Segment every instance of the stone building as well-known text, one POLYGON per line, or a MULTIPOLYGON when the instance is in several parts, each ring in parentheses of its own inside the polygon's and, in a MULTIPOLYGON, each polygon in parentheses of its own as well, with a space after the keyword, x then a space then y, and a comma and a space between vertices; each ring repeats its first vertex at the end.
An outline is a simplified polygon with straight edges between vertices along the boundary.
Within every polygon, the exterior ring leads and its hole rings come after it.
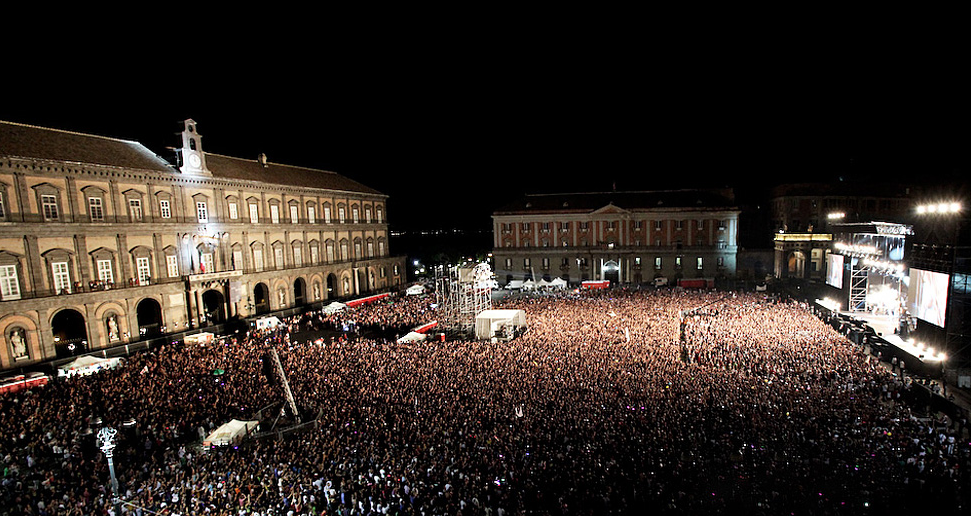
POLYGON ((734 192, 729 189, 686 190, 529 195, 495 211, 493 215, 493 249, 494 269, 498 283, 506 284, 514 280, 550 280, 559 277, 574 285, 587 280, 608 280, 616 284, 650 283, 661 278, 673 284, 676 280, 701 278, 710 279, 734 277, 736 266, 739 209, 734 204, 734 192))
POLYGON ((270 162, 265 156, 245 159, 205 152, 196 122, 185 120, 173 165, 137 142, 0 121, 0 368, 6 369, 225 321, 397 287, 405 280, 404 258, 390 255, 385 194, 336 173, 270 162))

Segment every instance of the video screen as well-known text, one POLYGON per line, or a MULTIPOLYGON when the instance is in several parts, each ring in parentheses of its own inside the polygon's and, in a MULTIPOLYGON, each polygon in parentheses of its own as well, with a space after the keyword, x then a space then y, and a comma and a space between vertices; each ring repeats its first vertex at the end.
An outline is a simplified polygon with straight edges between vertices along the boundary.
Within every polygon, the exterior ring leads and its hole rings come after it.
POLYGON ((826 284, 834 287, 841 290, 843 286, 844 256, 839 254, 831 253, 827 255, 827 269, 826 284))
POLYGON ((919 319, 944 328, 947 303, 949 280, 949 275, 940 273, 910 268, 910 279, 909 298, 911 302, 910 312, 919 319))

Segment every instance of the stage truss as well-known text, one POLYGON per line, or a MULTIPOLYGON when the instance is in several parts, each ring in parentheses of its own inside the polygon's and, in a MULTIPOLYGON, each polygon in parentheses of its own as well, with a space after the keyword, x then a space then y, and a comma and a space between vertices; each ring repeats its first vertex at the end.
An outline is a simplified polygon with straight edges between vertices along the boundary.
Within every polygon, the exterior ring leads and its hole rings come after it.
POLYGON ((491 309, 491 287, 492 271, 488 264, 482 263, 472 267, 440 267, 436 269, 436 297, 441 315, 439 324, 443 327, 448 335, 471 338, 475 335, 475 317, 483 311, 491 309))

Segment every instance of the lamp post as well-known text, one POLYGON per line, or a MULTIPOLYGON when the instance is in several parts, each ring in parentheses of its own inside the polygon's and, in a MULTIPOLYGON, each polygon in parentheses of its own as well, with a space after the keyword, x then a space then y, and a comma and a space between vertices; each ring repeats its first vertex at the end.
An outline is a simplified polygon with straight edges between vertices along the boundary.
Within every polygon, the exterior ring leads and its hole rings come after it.
POLYGON ((113 450, 115 447, 115 438, 117 434, 117 430, 110 427, 102 427, 99 431, 96 437, 98 446, 106 456, 108 462, 113 498, 113 503, 115 506, 116 514, 120 514, 119 505, 120 493, 113 462, 113 450))

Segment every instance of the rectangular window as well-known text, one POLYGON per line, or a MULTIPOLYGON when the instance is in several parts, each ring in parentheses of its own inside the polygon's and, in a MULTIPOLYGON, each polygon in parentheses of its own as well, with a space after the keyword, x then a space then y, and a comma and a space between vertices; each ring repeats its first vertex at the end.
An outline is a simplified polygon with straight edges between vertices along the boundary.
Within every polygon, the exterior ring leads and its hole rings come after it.
POLYGON ((319 251, 317 246, 311 246, 310 249, 310 255, 311 263, 316 265, 319 261, 319 251))
POLYGON ((179 276, 178 256, 174 255, 166 255, 166 261, 167 273, 170 278, 174 278, 179 276))
POLYGON ((171 218, 171 206, 169 200, 159 200, 160 208, 160 214, 161 218, 167 219, 171 218))
POLYGON ((283 248, 281 247, 276 247, 274 250, 274 259, 275 263, 274 264, 277 269, 281 269, 285 267, 283 248))
POLYGON ((550 229, 550 223, 548 222, 543 222, 542 224, 541 231, 544 233, 549 233, 550 229))
POLYGON ((45 220, 49 221, 58 219, 58 209, 56 196, 52 195, 42 195, 41 198, 43 215, 45 220))
POLYGON ((140 285, 148 285, 150 280, 150 276, 149 257, 138 257, 136 260, 136 268, 137 278, 140 285))
POLYGON ((0 267, 0 299, 9 300, 20 299, 20 295, 19 282, 17 274, 16 265, 4 265, 0 267))
POLYGON ((660 257, 655 257, 654 262, 654 266, 656 270, 661 270, 662 268, 662 258, 660 257))
POLYGON ((200 258, 201 258, 202 271, 205 273, 217 272, 214 264, 214 257, 212 253, 202 253, 200 258))
POLYGON ((105 283, 109 283, 113 282, 112 265, 111 260, 98 260, 97 262, 98 276, 99 280, 105 283))
POLYGON ((352 220, 354 224, 359 223, 359 210, 357 207, 353 207, 352 210, 352 220))
POLYGON ((295 224, 298 223, 299 219, 298 207, 296 205, 293 205, 289 206, 289 213, 291 221, 291 223, 295 224))
POLYGON ((512 269, 512 259, 508 258, 505 261, 505 268, 508 270, 512 269))
POLYGON ((313 206, 309 206, 307 207, 308 215, 308 223, 313 224, 315 223, 315 207, 313 206))
POLYGON ((293 246, 293 260, 294 266, 298 267, 302 266, 302 252, 301 247, 297 246, 293 246))
POLYGON ((362 252, 361 245, 359 242, 355 242, 354 246, 355 252, 355 258, 358 258, 362 257, 362 252))
POLYGON ((332 244, 328 244, 325 249, 326 257, 327 262, 330 263, 335 261, 334 251, 334 247, 332 244))
POLYGON ((377 208, 376 213, 377 222, 380 223, 384 222, 383 221, 383 211, 381 208, 377 208))
POLYGON ((374 253, 373 242, 368 241, 370 242, 367 242, 367 257, 373 257, 374 253))
POLYGON ((717 265, 719 268, 723 268, 725 265, 724 261, 724 257, 720 256, 718 257, 717 258, 717 265))
POLYGON ((568 222, 561 222, 560 224, 560 228, 561 232, 565 232, 569 231, 570 227, 570 222, 566 221, 568 222))
POLYGON ((529 232, 530 230, 530 223, 526 222, 522 222, 524 223, 521 223, 521 230, 524 232, 529 232))
POLYGON ((89 205, 89 211, 90 217, 92 222, 100 222, 104 220, 104 216, 103 203, 102 199, 98 197, 88 197, 89 205))
POLYGON ((331 209, 329 206, 325 206, 323 211, 324 217, 324 222, 328 224, 331 222, 331 209))
POLYGON ((549 258, 545 257, 542 260, 542 265, 543 269, 549 269, 550 265, 550 263, 549 258))
POLYGON ((343 241, 340 245, 340 250, 341 260, 345 260, 349 259, 348 245, 344 242, 343 241))
POLYGON ((237 220, 239 216, 238 211, 238 207, 235 202, 231 202, 228 206, 230 220, 237 220))
POLYGON ((0 219, 4 218, 5 216, 5 209, 4 205, 3 196, 4 195, 0 194, 0 219))
POLYGON ((259 223, 258 208, 257 204, 248 204, 250 221, 253 225, 259 223))
POLYGON ((678 256, 680 257, 676 257, 675 268, 677 269, 681 269, 682 267, 682 257, 678 256))
POLYGON ((579 230, 583 232, 587 231, 588 229, 588 222, 584 221, 580 222, 579 223, 579 230))
POLYGON ((531 259, 529 258, 524 258, 523 263, 524 267, 530 267, 531 265, 531 259))
POLYGON ((279 206, 275 205, 270 205, 270 213, 271 223, 275 224, 279 224, 280 221, 279 206))
POLYGON ((343 207, 339 207, 338 210, 338 219, 339 223, 343 224, 345 221, 345 210, 343 207))
POLYGON ((70 293, 70 277, 68 269, 68 262, 54 262, 52 265, 52 271, 53 285, 55 293, 70 293))
POLYGON ((132 221, 142 221, 142 209, 141 204, 139 199, 129 199, 129 206, 130 216, 132 221))
POLYGON ((641 257, 635 257, 634 260, 634 265, 638 267, 642 266, 641 265, 641 257))
POLYGON ((378 248, 378 255, 381 256, 385 256, 385 248, 384 243, 383 241, 379 241, 378 248))
POLYGON ((242 250, 238 249, 234 249, 232 253, 232 259, 233 261, 232 266, 233 270, 243 270, 243 255, 242 250))
POLYGON ((696 262, 696 267, 698 270, 702 270, 703 268, 703 257, 697 257, 696 262))
POLYGON ((207 203, 203 201, 203 202, 196 202, 198 221, 200 223, 208 223, 208 216, 207 203))
POLYGON ((372 208, 368 207, 365 210, 365 222, 369 224, 370 223, 372 218, 371 213, 371 209, 372 208))
POLYGON ((263 253, 262 249, 253 249, 253 255, 254 269, 257 271, 262 271, 264 268, 264 264, 263 253))
POLYGON ((677 230, 681 230, 683 227, 683 221, 681 220, 676 220, 675 223, 675 229, 677 230))

